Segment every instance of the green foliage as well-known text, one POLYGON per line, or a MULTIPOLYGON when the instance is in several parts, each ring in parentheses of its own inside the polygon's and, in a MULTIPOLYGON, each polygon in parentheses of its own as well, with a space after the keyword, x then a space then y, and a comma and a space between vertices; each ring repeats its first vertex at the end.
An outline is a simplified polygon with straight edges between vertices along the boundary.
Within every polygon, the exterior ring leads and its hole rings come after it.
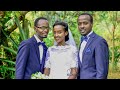
POLYGON ((3 64, 4 65, 0 66, 0 71, 2 78, 9 79, 13 79, 14 77, 15 67, 14 69, 15 63, 15 62, 11 60, 2 58, 0 58, 0 62, 1 60, 3 64))
MULTIPOLYGON (((120 46, 116 46, 114 47, 115 51, 114 49, 115 57, 113 64, 111 61, 112 65, 112 69, 113 71, 117 71, 119 68, 118 69, 118 65, 120 58, 120 46)), ((110 61, 112 58, 111 52, 113 51, 111 51, 113 47, 111 47, 110 52, 110 61)))
POLYGON ((20 24, 20 22, 16 15, 15 16, 15 21, 19 29, 20 35, 22 39, 22 40, 26 40, 27 39, 27 35, 26 37, 27 33, 26 35, 23 29, 20 24))
POLYGON ((16 42, 14 41, 12 37, 7 35, 4 30, 2 30, 3 34, 12 42, 16 49, 18 48, 18 46, 16 42))
MULTIPOLYGON (((20 15, 14 12, 11 14, 14 16, 13 21, 9 21, 12 22, 14 24, 16 23, 19 29, 19 32, 13 33, 13 32, 9 35, 8 35, 6 30, 8 29, 4 28, 2 31, 3 33, 7 38, 9 42, 8 41, 8 46, 4 46, 2 44, 0 48, 1 48, 8 51, 10 54, 11 52, 11 56, 9 57, 3 57, 0 59, 0 63, 3 63, 1 64, 0 65, 0 78, 3 77, 1 78, 8 79, 13 79, 15 75, 15 60, 17 53, 18 48, 18 44, 20 44, 21 40, 22 38, 22 40, 26 40, 29 36, 29 31, 27 27, 28 27, 28 24, 26 28, 26 25, 23 25, 23 27, 21 25, 19 20, 17 16, 20 15), (17 33, 18 35, 17 37, 16 35, 17 33), (16 37, 18 38, 16 41, 16 37), (26 31, 24 30, 25 29, 26 29, 26 31), (13 35, 14 33, 15 35, 13 35), (23 28, 24 27, 24 29, 23 28)), ((10 23, 5 24, 8 25, 8 24, 11 25, 10 23)), ((7 20, 6 22, 8 22, 7 20)))
POLYGON ((2 46, 0 47, 3 48, 16 55, 17 55, 17 52, 14 50, 8 47, 2 46))

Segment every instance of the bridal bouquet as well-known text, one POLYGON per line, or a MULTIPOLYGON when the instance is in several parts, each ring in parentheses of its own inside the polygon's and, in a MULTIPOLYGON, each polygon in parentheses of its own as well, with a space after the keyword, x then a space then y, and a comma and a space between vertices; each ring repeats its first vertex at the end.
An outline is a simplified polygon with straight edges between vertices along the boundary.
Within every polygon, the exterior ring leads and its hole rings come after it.
POLYGON ((31 79, 50 79, 49 76, 46 75, 41 73, 42 72, 37 72, 31 75, 31 79))

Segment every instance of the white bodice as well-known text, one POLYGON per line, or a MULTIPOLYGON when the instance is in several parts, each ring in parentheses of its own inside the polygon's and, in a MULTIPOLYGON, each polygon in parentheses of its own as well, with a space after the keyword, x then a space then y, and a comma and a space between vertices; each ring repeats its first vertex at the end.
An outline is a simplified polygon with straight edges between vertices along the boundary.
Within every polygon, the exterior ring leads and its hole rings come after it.
POLYGON ((55 46, 49 47, 47 53, 46 57, 45 66, 46 68, 50 68, 50 74, 49 76, 54 79, 67 79, 70 73, 71 68, 76 67, 78 67, 78 60, 77 56, 78 52, 76 47, 71 45, 66 45, 64 46, 55 46))

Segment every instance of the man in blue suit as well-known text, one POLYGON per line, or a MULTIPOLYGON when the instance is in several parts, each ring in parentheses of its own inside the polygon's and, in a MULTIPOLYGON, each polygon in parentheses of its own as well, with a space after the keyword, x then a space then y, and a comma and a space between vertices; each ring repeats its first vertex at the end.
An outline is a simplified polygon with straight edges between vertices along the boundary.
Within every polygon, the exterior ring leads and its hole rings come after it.
POLYGON ((36 19, 34 23, 34 29, 36 32, 36 34, 27 40, 22 41, 19 47, 18 52, 16 59, 16 64, 15 68, 16 66, 15 77, 17 79, 29 79, 31 78, 31 74, 38 72, 42 72, 43 74, 45 59, 46 55, 47 47, 43 41, 43 39, 47 37, 49 30, 49 24, 47 19, 43 17, 40 17, 36 19))
POLYGON ((108 45, 105 39, 98 35, 92 30, 93 22, 93 18, 90 14, 86 13, 81 14, 78 18, 78 28, 80 32, 81 36, 82 35, 81 39, 81 43, 80 44, 78 57, 79 59, 79 79, 107 79, 109 63, 109 50, 108 45))

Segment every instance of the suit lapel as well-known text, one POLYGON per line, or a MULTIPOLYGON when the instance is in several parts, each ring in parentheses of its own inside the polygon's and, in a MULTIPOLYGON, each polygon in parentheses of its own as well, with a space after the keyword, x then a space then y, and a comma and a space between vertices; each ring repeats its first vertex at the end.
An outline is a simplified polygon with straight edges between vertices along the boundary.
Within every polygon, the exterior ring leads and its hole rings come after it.
POLYGON ((80 69, 82 62, 81 64, 79 53, 78 51, 78 64, 80 69))
POLYGON ((37 44, 37 42, 34 36, 31 38, 34 43, 35 48, 38 59, 38 60, 40 67, 40 71, 43 73, 44 66, 46 54, 47 50, 47 46, 45 46, 43 47, 43 51, 42 64, 40 64, 40 53, 39 48, 37 44))
POLYGON ((84 61, 84 55, 86 51, 94 39, 95 35, 94 31, 90 36, 90 37, 83 51, 82 62, 84 61))
POLYGON ((43 73, 44 68, 45 60, 47 49, 47 47, 43 47, 43 54, 42 61, 41 72, 43 73))
POLYGON ((39 55, 40 51, 39 53, 39 48, 37 44, 37 42, 34 36, 31 38, 34 43, 35 49, 38 59, 39 65, 40 63, 40 53, 39 55))
POLYGON ((78 59, 79 69, 81 67, 81 63, 79 53, 80 53, 81 41, 80 43, 79 47, 78 51, 79 49, 78 54, 78 59))

